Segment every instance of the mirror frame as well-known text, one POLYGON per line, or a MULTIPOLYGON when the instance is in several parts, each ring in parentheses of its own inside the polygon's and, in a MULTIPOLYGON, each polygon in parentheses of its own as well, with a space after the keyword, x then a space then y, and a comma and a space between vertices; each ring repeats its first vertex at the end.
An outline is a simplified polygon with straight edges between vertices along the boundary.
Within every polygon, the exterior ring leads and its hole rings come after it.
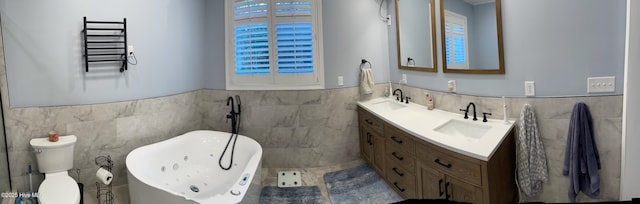
POLYGON ((502 14, 501 5, 501 0, 495 0, 496 8, 497 33, 498 43, 498 51, 499 69, 490 69, 492 70, 484 69, 447 69, 446 58, 446 53, 445 32, 445 11, 444 0, 440 0, 441 41, 442 50, 443 70, 444 73, 450 73, 473 74, 505 74, 504 54, 503 43, 502 25, 502 21, 501 12, 502 14))
POLYGON ((419 71, 432 72, 438 72, 437 48, 436 39, 437 38, 435 28, 436 28, 435 23, 435 0, 429 0, 430 4, 430 17, 431 37, 432 59, 432 67, 415 67, 403 66, 401 59, 402 55, 401 54, 400 33, 400 29, 399 6, 399 0, 395 0, 396 27, 397 47, 397 55, 398 65, 399 69, 419 71))

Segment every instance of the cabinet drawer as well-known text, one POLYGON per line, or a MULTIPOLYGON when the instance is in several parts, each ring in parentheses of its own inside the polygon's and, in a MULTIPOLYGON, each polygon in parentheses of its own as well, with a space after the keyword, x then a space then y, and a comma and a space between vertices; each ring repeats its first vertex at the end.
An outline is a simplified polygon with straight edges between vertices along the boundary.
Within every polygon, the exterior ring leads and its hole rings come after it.
POLYGON ((392 144, 390 144, 391 142, 387 140, 386 143, 385 150, 386 148, 386 156, 385 156, 387 161, 393 162, 407 170, 408 170, 412 173, 414 173, 415 169, 415 156, 404 151, 396 146, 392 144))
POLYGON ((388 139, 389 143, 399 147, 398 148, 411 154, 415 154, 415 143, 412 138, 413 136, 408 135, 400 130, 392 126, 388 125, 386 126, 385 127, 385 137, 388 139))
POLYGON ((416 158, 422 162, 426 165, 439 170, 448 174, 475 185, 480 186, 482 185, 481 172, 481 165, 474 163, 458 158, 449 155, 456 153, 450 153, 446 154, 441 152, 422 144, 418 144, 416 151, 416 158))
POLYGON ((417 198, 416 187, 415 176, 412 174, 406 173, 405 172, 403 176, 399 176, 398 174, 394 173, 392 168, 388 168, 386 172, 387 172, 386 180, 387 180, 391 188, 395 190, 401 194, 404 198, 417 198))
POLYGON ((382 133, 384 124, 382 120, 375 116, 370 113, 366 112, 365 110, 359 109, 358 113, 359 123, 366 126, 373 128, 373 129, 382 133))
POLYGON ((393 174, 404 182, 410 182, 406 179, 414 179, 415 177, 414 171, 411 171, 398 164, 397 162, 388 160, 386 167, 386 171, 385 172, 387 176, 388 177, 393 176, 389 174, 393 174))

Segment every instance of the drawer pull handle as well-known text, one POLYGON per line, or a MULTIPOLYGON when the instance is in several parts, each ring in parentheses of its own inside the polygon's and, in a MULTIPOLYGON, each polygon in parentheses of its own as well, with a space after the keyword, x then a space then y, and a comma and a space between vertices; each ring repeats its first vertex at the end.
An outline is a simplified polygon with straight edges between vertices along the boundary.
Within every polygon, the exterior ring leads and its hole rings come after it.
POLYGON ((450 183, 448 182, 446 182, 445 187, 445 193, 446 195, 445 197, 447 200, 452 197, 451 196, 449 193, 449 189, 448 191, 450 183))
POLYGON ((365 122, 369 124, 369 125, 373 125, 373 122, 368 119, 365 119, 365 122))
POLYGON ((404 177, 404 173, 399 172, 397 169, 398 168, 393 167, 395 168, 392 168, 395 173, 402 177, 403 175, 404 177))
POLYGON ((392 152, 392 155, 397 159, 401 161, 405 158, 402 158, 404 157, 398 156, 396 152, 392 152))
POLYGON ((442 191, 442 187, 443 179, 440 179, 438 182, 439 197, 440 197, 445 193, 442 191))
POLYGON ((392 136, 391 139, 395 142, 399 144, 402 144, 404 142, 402 140, 398 140, 395 136, 392 136))
POLYGON ((402 192, 406 191, 405 190, 405 189, 400 187, 396 184, 399 184, 396 182, 392 183, 394 184, 394 186, 402 192))
POLYGON ((433 161, 440 165, 447 168, 451 168, 453 166, 450 164, 446 164, 442 163, 439 159, 436 159, 433 161))

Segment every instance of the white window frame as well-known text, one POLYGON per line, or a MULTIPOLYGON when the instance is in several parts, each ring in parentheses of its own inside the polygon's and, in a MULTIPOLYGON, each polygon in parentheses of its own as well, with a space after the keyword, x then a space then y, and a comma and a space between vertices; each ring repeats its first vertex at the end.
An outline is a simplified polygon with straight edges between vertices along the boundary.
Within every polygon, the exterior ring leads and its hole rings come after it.
POLYGON ((276 2, 280 2, 282 0, 265 0, 269 3, 267 17, 269 25, 269 45, 270 73, 257 75, 239 75, 235 74, 235 55, 234 16, 233 8, 234 0, 225 0, 225 60, 226 90, 306 90, 325 89, 324 74, 324 63, 322 33, 322 0, 308 0, 314 3, 312 7, 313 43, 313 58, 314 70, 313 74, 279 74, 277 63, 277 50, 275 46, 276 33, 275 26, 277 22, 274 10, 276 2))
MULTIPOLYGON (((460 69, 470 69, 469 66, 470 59, 469 52, 469 45, 468 30, 469 30, 467 22, 467 17, 463 15, 447 10, 445 10, 445 24, 449 23, 450 22, 460 24, 462 24, 464 28, 464 32, 465 60, 466 58, 465 63, 451 64, 446 64, 447 68, 460 69)), ((448 44, 449 46, 449 43, 453 44, 453 42, 444 42, 448 44)), ((450 34, 445 31, 445 35, 446 35, 450 34)), ((455 53, 453 53, 452 56, 455 56, 455 53)), ((451 50, 454 51, 453 47, 451 50)), ((456 35, 458 34, 453 34, 456 35)))

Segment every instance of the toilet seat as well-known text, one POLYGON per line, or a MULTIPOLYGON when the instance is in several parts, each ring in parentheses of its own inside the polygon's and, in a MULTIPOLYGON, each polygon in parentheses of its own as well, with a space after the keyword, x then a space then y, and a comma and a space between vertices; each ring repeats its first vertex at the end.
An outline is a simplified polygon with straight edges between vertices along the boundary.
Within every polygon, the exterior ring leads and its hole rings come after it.
POLYGON ((38 192, 38 199, 39 203, 46 204, 78 204, 80 201, 80 191, 78 185, 74 179, 70 177, 66 171, 63 172, 46 174, 45 179, 40 185, 38 192))

